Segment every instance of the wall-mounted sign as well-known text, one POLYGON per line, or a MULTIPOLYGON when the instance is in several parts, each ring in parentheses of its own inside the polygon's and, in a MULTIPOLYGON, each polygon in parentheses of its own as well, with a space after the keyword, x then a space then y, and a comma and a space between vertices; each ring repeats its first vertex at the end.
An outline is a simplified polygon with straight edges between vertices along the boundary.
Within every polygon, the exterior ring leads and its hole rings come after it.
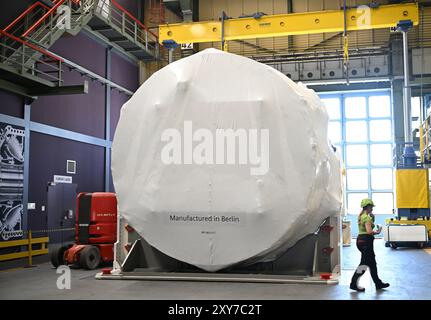
POLYGON ((182 43, 181 46, 181 50, 193 50, 193 43, 182 43))
POLYGON ((56 183, 72 183, 72 177, 69 176, 55 175, 54 174, 54 178, 53 182, 56 183))

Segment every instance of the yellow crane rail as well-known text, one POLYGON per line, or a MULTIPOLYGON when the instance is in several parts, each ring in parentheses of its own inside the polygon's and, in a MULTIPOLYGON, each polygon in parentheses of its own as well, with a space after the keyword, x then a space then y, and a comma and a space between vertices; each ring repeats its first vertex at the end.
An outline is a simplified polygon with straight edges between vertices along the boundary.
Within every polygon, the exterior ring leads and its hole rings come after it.
MULTIPOLYGON (((223 20, 224 33, 222 37, 222 21, 213 21, 159 25, 159 42, 161 43, 165 40, 173 40, 179 44, 188 43, 218 42, 223 41, 275 37, 294 35, 323 33, 328 32, 344 32, 344 10, 327 10, 323 11, 285 14, 275 15, 265 15, 259 18, 249 17, 223 20)), ((360 6, 346 10, 346 23, 348 31, 364 30, 395 27, 400 20, 411 20, 415 26, 419 24, 418 4, 414 3, 401 3, 403 4, 383 5, 373 8, 366 6, 360 6)))

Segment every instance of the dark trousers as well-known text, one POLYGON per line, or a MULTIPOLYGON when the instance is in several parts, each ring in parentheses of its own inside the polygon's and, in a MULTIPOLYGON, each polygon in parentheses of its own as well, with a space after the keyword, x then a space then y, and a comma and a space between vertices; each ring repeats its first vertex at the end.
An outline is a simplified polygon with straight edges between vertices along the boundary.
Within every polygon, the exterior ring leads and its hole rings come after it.
POLYGON ((357 285, 359 278, 366 272, 367 266, 369 269, 373 280, 376 285, 383 283, 378 277, 377 268, 373 245, 374 240, 374 236, 370 235, 359 235, 357 239, 356 244, 358 249, 361 253, 361 259, 360 263, 353 276, 351 282, 352 284, 357 285))

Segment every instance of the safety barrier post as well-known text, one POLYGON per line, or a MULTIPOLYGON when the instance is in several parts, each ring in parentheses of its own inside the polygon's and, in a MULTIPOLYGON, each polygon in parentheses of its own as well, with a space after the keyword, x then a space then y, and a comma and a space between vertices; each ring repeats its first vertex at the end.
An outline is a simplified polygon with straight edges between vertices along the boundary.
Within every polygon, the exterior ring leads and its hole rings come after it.
POLYGON ((33 266, 32 261, 32 232, 30 229, 28 232, 28 267, 32 267, 33 266))

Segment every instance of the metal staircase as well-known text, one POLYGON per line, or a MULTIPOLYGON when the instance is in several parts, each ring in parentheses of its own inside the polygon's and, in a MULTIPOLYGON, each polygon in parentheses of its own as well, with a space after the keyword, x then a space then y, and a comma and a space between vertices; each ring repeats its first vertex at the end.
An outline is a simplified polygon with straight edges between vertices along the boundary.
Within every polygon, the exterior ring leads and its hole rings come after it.
POLYGON ((109 42, 114 43, 126 52, 131 54, 140 60, 151 61, 160 59, 160 53, 158 40, 158 36, 150 30, 128 11, 115 0, 99 0, 94 9, 94 18, 87 24, 93 31, 98 33, 109 42))
POLYGON ((76 35, 87 25, 95 31, 101 34, 106 41, 115 44, 115 46, 139 59, 149 61, 160 59, 158 39, 156 35, 150 31, 137 19, 114 0, 53 0, 52 8, 38 1, 33 4, 4 29, 0 31, 0 88, 29 96, 34 96, 41 92, 56 94, 82 93, 86 91, 86 86, 75 87, 70 90, 63 85, 62 74, 65 60, 47 50, 66 32, 72 35, 76 35), (52 88, 61 87, 66 90, 46 90, 47 86, 52 88))

